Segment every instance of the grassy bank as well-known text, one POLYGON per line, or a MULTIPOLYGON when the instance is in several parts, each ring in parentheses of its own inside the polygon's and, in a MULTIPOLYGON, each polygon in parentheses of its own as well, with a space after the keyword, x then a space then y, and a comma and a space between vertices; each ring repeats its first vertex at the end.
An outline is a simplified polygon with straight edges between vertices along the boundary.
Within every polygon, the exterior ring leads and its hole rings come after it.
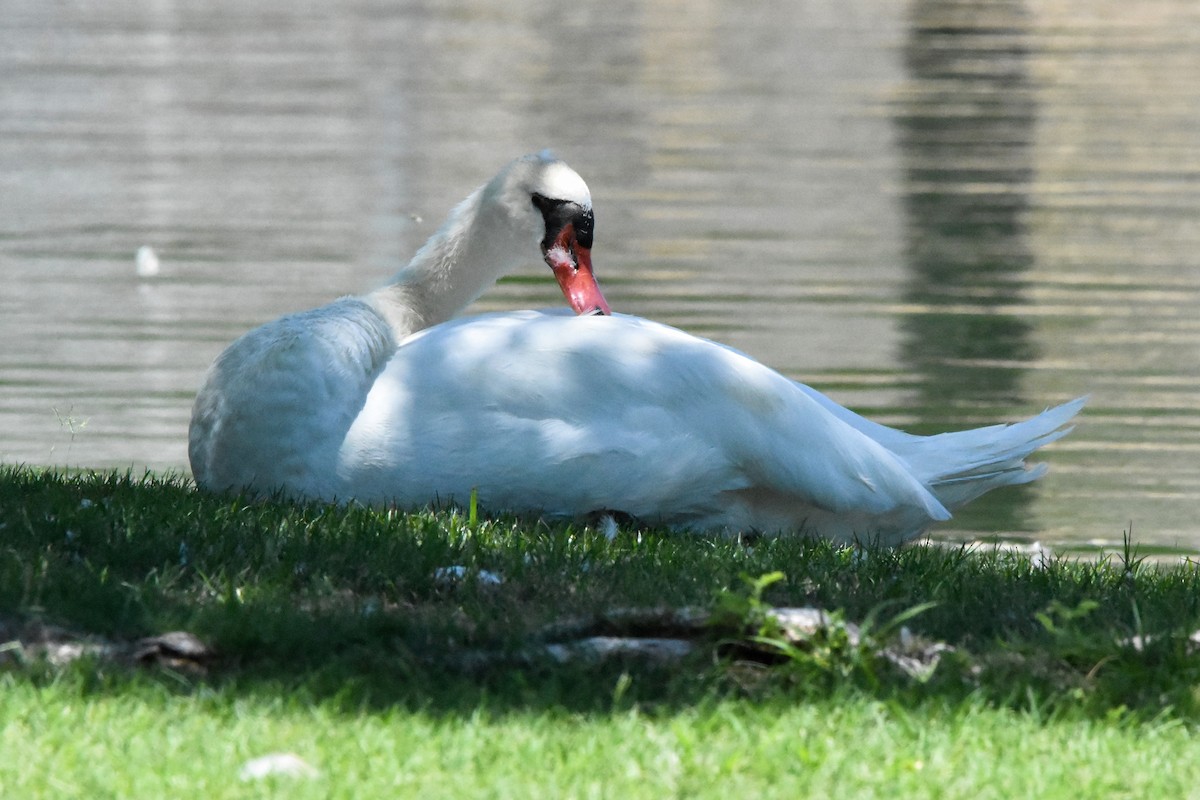
POLYGON ((1110 562, 1035 564, 1020 555, 932 548, 844 550, 802 540, 742 542, 623 531, 611 540, 596 529, 470 518, 465 513, 415 514, 249 502, 197 494, 185 481, 109 474, 68 476, 7 469, 0 476, 0 690, 4 723, 0 787, 16 796, 144 796, 200 789, 211 796, 293 795, 700 796, 744 789, 765 794, 1007 796, 1186 794, 1200 776, 1200 748, 1194 740, 1200 661, 1188 636, 1200 627, 1200 578, 1192 566, 1152 567, 1131 553, 1110 562), (545 647, 576 635, 663 636, 669 609, 717 610, 711 634, 694 634, 688 655, 665 661, 639 655, 553 660, 545 647), (212 649, 200 659, 138 661, 136 640, 175 629, 191 632, 212 649), (250 757, 292 751, 318 770, 318 777, 241 782, 237 771, 250 757), (832 612, 826 627, 805 642, 786 641, 765 610, 805 605, 832 612), (38 656, 50 639, 93 644, 92 654, 57 666, 38 656), (940 656, 919 675, 895 668, 892 655, 915 642, 940 656), (652 609, 631 626, 621 609, 652 609))

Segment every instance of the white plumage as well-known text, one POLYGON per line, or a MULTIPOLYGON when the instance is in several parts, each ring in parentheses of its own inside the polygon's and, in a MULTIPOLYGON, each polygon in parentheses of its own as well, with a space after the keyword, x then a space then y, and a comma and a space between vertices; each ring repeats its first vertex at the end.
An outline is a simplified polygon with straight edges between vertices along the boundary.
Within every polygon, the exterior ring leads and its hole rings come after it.
MULTIPOLYGON (((914 537, 964 503, 995 487, 1032 481, 1042 470, 1025 468, 1024 459, 1035 449, 1066 434, 1082 398, 1020 423, 922 438, 872 423, 730 348, 637 317, 526 311, 444 321, 542 244, 542 255, 563 282, 577 277, 562 261, 569 256, 590 281, 590 197, 581 178, 545 154, 519 159, 464 202, 392 284, 376 292, 270 322, 238 339, 214 364, 195 403, 188 451, 200 486, 404 507, 466 501, 474 489, 483 508, 568 517, 603 511, 622 511, 643 521, 682 529, 806 533, 844 541, 877 539, 895 544, 914 537)), ((594 284, 562 284, 576 311, 608 310, 594 284)))

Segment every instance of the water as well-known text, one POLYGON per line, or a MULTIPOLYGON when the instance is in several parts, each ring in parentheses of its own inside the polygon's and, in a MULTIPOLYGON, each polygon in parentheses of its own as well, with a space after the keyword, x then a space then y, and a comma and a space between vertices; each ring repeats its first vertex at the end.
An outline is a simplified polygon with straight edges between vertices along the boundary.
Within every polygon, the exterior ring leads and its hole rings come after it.
MULTIPOLYGON (((1083 393, 1093 397, 1077 431, 1044 454, 1052 473, 1036 487, 991 495, 938 531, 938 538, 1017 537, 1068 549, 1119 543, 1126 528, 1142 546, 1200 550, 1200 7, 1191 1, 897 2, 878 0, 733 4, 702 0, 597 4, 353 2, 127 0, 96 5, 6 0, 0 57, 0 461, 184 470, 191 398, 209 361, 233 338, 256 323, 381 283, 434 229, 447 209, 512 156, 551 145, 589 180, 597 208, 596 264, 612 305, 727 342, 881 421, 925 432, 1009 420, 1083 393), (159 252, 160 275, 140 280, 133 255, 144 244, 159 252)), ((537 259, 484 298, 478 310, 562 303, 537 259)))

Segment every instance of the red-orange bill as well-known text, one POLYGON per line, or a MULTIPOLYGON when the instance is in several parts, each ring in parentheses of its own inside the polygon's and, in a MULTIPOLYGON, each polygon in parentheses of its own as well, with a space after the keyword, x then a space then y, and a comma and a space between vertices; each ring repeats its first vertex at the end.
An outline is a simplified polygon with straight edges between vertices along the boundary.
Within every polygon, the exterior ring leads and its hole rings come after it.
POLYGON ((546 254, 546 261, 550 265, 568 303, 577 314, 597 314, 610 315, 612 312, 599 287, 593 272, 590 255, 590 250, 573 241, 574 237, 572 226, 568 225, 550 250, 546 254))

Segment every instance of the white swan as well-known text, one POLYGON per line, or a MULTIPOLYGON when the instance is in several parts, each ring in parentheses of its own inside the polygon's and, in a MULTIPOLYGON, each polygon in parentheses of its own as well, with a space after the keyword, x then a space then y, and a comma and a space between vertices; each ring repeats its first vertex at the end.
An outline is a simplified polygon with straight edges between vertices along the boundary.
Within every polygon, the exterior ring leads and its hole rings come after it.
POLYGON ((408 507, 467 500, 473 489, 484 508, 567 517, 598 511, 621 511, 649 523, 683 529, 815 534, 841 541, 875 539, 894 544, 915 537, 956 507, 995 487, 1032 481, 1045 470, 1024 467, 1031 451, 1068 433, 1067 423, 1083 405, 1082 397, 1019 424, 922 437, 875 424, 731 349, 640 318, 611 314, 590 273, 591 203, 584 181, 561 162, 542 154, 517 160, 466 200, 387 288, 268 323, 235 341, 214 363, 195 402, 188 449, 196 482, 203 487, 408 507), (506 312, 445 321, 535 250, 537 243, 576 312, 506 312))

